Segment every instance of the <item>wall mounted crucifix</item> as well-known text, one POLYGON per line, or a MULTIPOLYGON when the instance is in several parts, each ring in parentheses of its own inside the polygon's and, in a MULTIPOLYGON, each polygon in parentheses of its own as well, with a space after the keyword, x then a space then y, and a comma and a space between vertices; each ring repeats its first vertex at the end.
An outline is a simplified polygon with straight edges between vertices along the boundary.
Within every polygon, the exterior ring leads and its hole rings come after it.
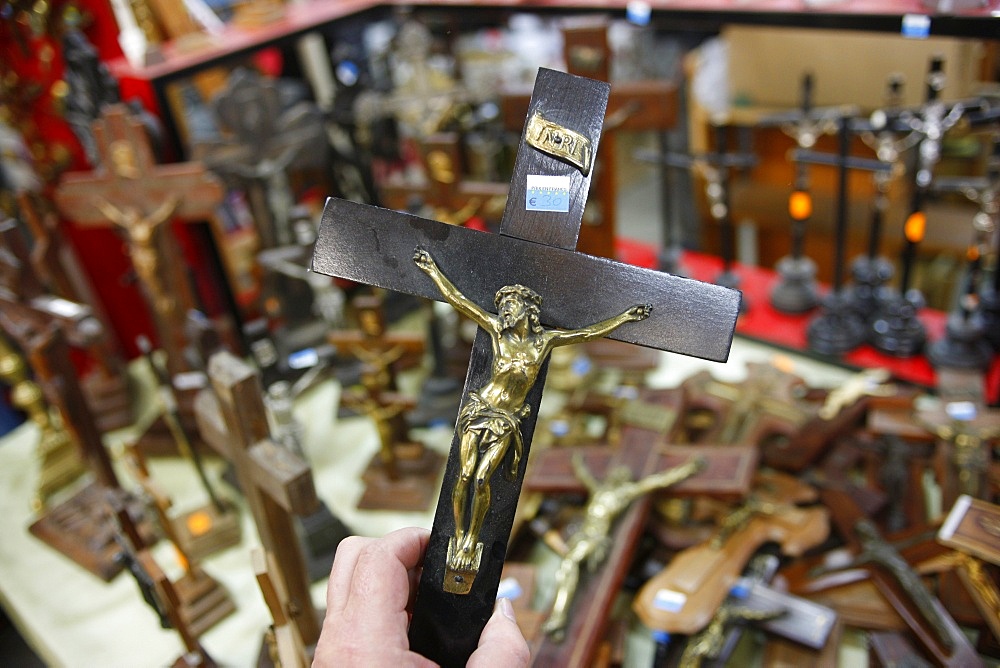
POLYGON ((538 75, 514 169, 508 202, 498 234, 485 233, 334 199, 327 201, 313 259, 313 271, 429 298, 446 299, 479 324, 460 412, 410 627, 410 648, 444 665, 465 665, 493 608, 547 368, 547 353, 556 346, 602 336, 717 361, 727 359, 741 298, 736 291, 574 252, 609 92, 607 84, 542 68, 538 75))

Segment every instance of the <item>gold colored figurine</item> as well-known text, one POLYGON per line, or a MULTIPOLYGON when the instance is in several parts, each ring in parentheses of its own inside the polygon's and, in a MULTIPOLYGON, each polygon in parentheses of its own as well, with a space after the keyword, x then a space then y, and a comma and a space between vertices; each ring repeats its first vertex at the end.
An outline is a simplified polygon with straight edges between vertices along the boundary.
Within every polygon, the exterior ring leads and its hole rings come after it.
POLYGON ((783 609, 765 610, 757 610, 728 603, 723 604, 706 628, 690 638, 683 652, 678 664, 679 668, 698 668, 704 659, 713 659, 718 658, 723 648, 725 639, 725 632, 730 624, 740 621, 767 621, 781 616, 787 612, 783 609))
POLYGON ((585 560, 592 571, 604 561, 611 546, 610 535, 614 521, 634 500, 648 493, 674 485, 701 471, 706 465, 703 458, 693 459, 680 466, 665 470, 633 482, 628 467, 618 466, 612 469, 603 481, 596 480, 577 453, 571 461, 576 476, 591 493, 585 509, 583 523, 569 541, 568 549, 556 573, 556 591, 550 614, 542 628, 544 632, 558 639, 564 634, 570 606, 579 583, 581 565, 585 560))
POLYGON ((652 311, 652 304, 637 305, 612 318, 575 330, 545 329, 538 320, 542 298, 531 289, 520 285, 511 285, 500 288, 494 296, 499 315, 491 314, 467 298, 442 273, 429 253, 418 247, 414 254, 414 263, 434 281, 445 300, 491 335, 493 352, 492 369, 489 381, 477 390, 470 391, 458 418, 460 471, 452 493, 455 533, 449 542, 448 567, 453 572, 446 575, 445 591, 467 594, 478 570, 483 547, 479 540, 479 534, 491 502, 490 480, 505 459, 512 444, 514 449, 506 473, 512 480, 517 475, 523 451, 519 422, 531 411, 525 402, 546 359, 554 348, 601 338, 625 323, 646 319, 652 311), (470 488, 472 492, 471 513, 467 516, 470 488))
POLYGON ((896 390, 896 386, 889 383, 890 375, 887 369, 878 368, 865 370, 850 377, 835 388, 831 390, 819 412, 821 418, 828 421, 833 419, 842 411, 866 396, 874 396, 885 397, 892 396, 896 390))
POLYGON ((159 258, 156 246, 156 231, 160 225, 170 220, 179 202, 179 196, 173 195, 165 201, 153 212, 147 216, 143 216, 142 212, 135 208, 129 207, 122 211, 106 200, 98 199, 96 205, 106 218, 124 231, 128 237, 130 255, 135 269, 142 283, 150 293, 154 308, 159 316, 168 318, 174 309, 176 301, 163 284, 159 277, 159 258))
POLYGON ((977 428, 966 420, 955 418, 948 424, 936 425, 921 419, 925 428, 950 445, 950 463, 956 472, 958 492, 977 498, 984 498, 985 486, 984 477, 988 471, 991 458, 990 442, 1000 435, 1000 428, 977 428))
POLYGON ((4 338, 0 336, 0 379, 10 384, 12 405, 17 408, 25 411, 32 422, 38 427, 40 435, 37 456, 40 466, 39 479, 31 507, 36 511, 42 511, 55 494, 85 474, 88 470, 80 456, 71 435, 64 427, 58 417, 51 412, 41 387, 29 378, 23 360, 4 338))

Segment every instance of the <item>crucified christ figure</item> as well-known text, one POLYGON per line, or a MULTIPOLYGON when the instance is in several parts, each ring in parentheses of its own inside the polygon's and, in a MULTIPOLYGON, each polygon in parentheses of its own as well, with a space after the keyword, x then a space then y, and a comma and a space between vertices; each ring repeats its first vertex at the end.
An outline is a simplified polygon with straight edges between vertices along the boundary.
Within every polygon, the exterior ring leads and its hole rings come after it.
POLYGON ((520 422, 531 410, 525 401, 546 359, 555 347, 589 341, 605 336, 623 324, 646 319, 652 311, 652 304, 635 305, 617 316, 574 330, 544 329, 539 318, 542 297, 522 284, 500 287, 495 296, 497 315, 488 312, 465 296, 442 273, 429 252, 418 247, 414 254, 414 263, 433 280, 445 299, 461 313, 474 321, 491 336, 493 357, 489 381, 477 390, 471 390, 458 417, 460 474, 451 493, 456 532, 449 543, 448 567, 457 571, 477 572, 482 549, 478 537, 491 502, 490 479, 514 446, 506 473, 512 480, 517 475, 523 450, 520 422), (471 490, 471 507, 467 515, 471 490))

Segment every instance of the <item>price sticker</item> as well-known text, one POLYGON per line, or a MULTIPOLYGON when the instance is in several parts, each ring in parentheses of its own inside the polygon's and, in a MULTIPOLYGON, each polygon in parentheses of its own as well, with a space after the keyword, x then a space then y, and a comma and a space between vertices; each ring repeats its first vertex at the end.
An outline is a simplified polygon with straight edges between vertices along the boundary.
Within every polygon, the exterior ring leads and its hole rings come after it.
POLYGON ((533 211, 569 212, 569 198, 570 176, 545 175, 527 175, 526 210, 533 211))

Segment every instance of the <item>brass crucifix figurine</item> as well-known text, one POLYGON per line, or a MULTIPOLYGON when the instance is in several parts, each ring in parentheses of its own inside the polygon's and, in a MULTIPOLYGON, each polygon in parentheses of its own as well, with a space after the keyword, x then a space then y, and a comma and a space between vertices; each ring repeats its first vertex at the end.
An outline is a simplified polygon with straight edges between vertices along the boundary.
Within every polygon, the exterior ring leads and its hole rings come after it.
POLYGON ((693 458, 681 465, 655 473, 633 482, 630 469, 624 465, 611 468, 604 480, 598 481, 587 467, 578 452, 571 460, 574 473, 590 492, 582 524, 569 541, 568 549, 555 574, 556 592, 549 615, 541 630, 559 641, 563 639, 571 605, 580 581, 580 568, 585 562, 591 571, 603 563, 612 545, 611 533, 616 518, 638 498, 646 494, 672 486, 696 474, 705 468, 707 462, 702 458, 693 458))
POLYGON ((545 329, 539 319, 542 297, 522 284, 500 287, 495 296, 498 316, 488 312, 461 293, 442 272, 428 251, 417 246, 413 259, 417 266, 431 278, 445 299, 489 334, 492 341, 493 359, 489 381, 477 390, 471 390, 458 418, 460 473, 452 491, 452 504, 456 531, 449 541, 445 591, 467 594, 479 568, 483 547, 478 537, 491 503, 490 479, 514 447, 505 473, 512 479, 516 477, 523 451, 519 421, 530 413, 526 398, 551 351, 556 347, 585 342, 605 336, 625 323, 643 320, 651 314, 652 304, 635 305, 616 316, 575 330, 545 329), (472 493, 471 512, 467 515, 470 489, 472 493))

